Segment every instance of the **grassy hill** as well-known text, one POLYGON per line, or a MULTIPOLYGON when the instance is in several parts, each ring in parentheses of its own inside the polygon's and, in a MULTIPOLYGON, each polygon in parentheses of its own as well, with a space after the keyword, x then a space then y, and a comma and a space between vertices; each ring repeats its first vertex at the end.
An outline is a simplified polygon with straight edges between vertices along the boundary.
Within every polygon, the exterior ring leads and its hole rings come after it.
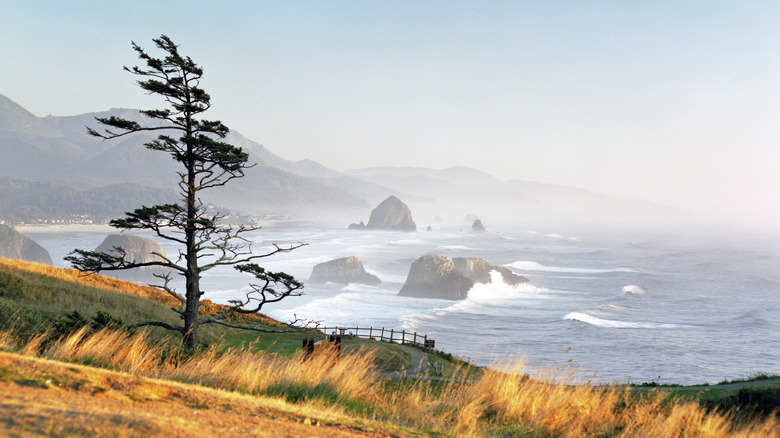
MULTIPOLYGON (((347 340, 341 359, 322 353, 304 361, 296 346, 302 338, 313 334, 302 329, 280 335, 237 331, 221 327, 208 328, 203 337, 207 345, 190 355, 176 348, 179 341, 158 330, 129 333, 107 323, 120 319, 128 324, 153 318, 173 322, 172 299, 152 289, 98 276, 83 276, 75 271, 0 258, 0 428, 13 436, 56 436, 129 435, 162 436, 191 434, 204 435, 248 433, 269 436, 652 436, 665 437, 780 436, 780 419, 770 412, 755 418, 705 408, 698 400, 660 392, 577 384, 558 371, 528 378, 518 363, 511 372, 474 369, 427 350, 428 360, 447 362, 442 377, 430 373, 410 379, 380 371, 408 366, 408 354, 400 346, 369 340, 347 340), (88 324, 53 337, 76 310, 88 324)), ((258 314, 243 322, 279 328, 280 323, 258 314)), ((206 303, 204 313, 216 311, 216 304, 206 303)))

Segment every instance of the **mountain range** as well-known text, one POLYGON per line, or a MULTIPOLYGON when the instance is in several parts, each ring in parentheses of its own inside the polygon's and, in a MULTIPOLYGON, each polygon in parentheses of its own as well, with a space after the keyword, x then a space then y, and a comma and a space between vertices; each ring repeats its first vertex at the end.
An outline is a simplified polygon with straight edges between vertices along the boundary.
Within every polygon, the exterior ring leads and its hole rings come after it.
MULTIPOLYGON (((247 170, 244 178, 212 191, 203 200, 242 214, 286 216, 357 221, 367 218, 372 207, 392 194, 404 200, 424 225, 436 216, 457 219, 469 214, 496 220, 599 220, 618 217, 633 220, 677 216, 676 212, 641 200, 612 198, 577 188, 523 181, 504 181, 472 168, 456 167, 440 170, 417 167, 379 167, 337 172, 311 160, 291 161, 280 157, 257 143, 232 130, 225 140, 243 148, 257 166, 247 170)), ((134 109, 120 109, 70 116, 37 117, 7 97, 0 96, 0 220, 12 223, 45 219, 90 218, 100 221, 119 216, 126 210, 176 199, 176 163, 165 155, 147 149, 143 146, 152 136, 140 133, 112 140, 104 140, 87 135, 85 126, 100 129, 95 117, 117 116, 147 124, 151 121, 134 109)))

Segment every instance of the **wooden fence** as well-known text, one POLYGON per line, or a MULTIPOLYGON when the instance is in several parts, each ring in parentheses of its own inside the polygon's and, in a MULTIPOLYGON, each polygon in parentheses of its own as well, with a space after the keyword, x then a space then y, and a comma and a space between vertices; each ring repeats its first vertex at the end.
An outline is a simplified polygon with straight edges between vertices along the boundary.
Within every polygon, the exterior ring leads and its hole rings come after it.
POLYGON ((321 331, 326 335, 349 336, 360 338, 374 339, 381 341, 413 345, 428 348, 435 348, 435 340, 429 339, 427 335, 420 335, 416 332, 409 332, 402 330, 368 327, 343 327, 339 326, 333 327, 323 327, 316 328, 321 331))

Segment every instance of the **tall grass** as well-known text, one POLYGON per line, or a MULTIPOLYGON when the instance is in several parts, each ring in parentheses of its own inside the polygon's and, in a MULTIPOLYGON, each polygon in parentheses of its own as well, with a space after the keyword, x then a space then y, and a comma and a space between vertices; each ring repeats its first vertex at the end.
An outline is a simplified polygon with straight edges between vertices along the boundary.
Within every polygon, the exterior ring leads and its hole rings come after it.
POLYGON ((707 411, 695 403, 679 403, 652 396, 639 397, 627 390, 608 389, 589 385, 572 385, 565 373, 551 372, 532 378, 524 377, 521 363, 508 373, 490 369, 470 381, 465 370, 455 369, 448 374, 449 380, 405 382, 391 381, 375 375, 370 354, 348 354, 339 359, 326 355, 316 356, 304 361, 301 356, 285 358, 238 349, 221 352, 211 348, 190 356, 175 352, 162 343, 150 341, 144 333, 132 335, 105 329, 89 335, 84 329, 45 347, 39 340, 23 346, 17 345, 9 331, 0 332, 0 348, 17 350, 22 353, 109 367, 141 375, 186 382, 257 395, 281 397, 291 402, 323 406, 351 415, 431 432, 457 436, 558 436, 581 437, 601 436, 630 437, 780 437, 780 423, 775 415, 746 424, 738 423, 730 415, 707 411))

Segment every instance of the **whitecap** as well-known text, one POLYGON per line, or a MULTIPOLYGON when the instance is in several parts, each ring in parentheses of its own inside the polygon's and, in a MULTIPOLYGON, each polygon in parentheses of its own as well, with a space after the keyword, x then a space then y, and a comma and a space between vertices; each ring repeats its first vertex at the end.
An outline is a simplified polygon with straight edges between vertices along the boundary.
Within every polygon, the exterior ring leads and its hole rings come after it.
POLYGON ((621 306, 610 304, 602 304, 598 306, 598 309, 603 310, 616 310, 620 311, 621 310, 625 310, 625 308, 621 306))
POLYGON ((439 316, 449 313, 457 312, 468 313, 494 313, 504 310, 511 311, 514 305, 525 303, 528 299, 546 299, 541 290, 529 283, 523 283, 513 286, 504 282, 502 275, 494 269, 491 273, 491 282, 487 284, 475 283, 468 292, 466 298, 434 313, 439 316))
POLYGON ((464 245, 444 245, 446 246, 442 246, 439 248, 445 249, 449 251, 462 250, 471 250, 475 249, 464 245))
POLYGON ((573 320, 583 322, 595 326, 605 328, 624 328, 647 329, 669 329, 680 328, 683 326, 676 324, 641 322, 631 322, 611 320, 599 318, 585 313, 577 312, 572 312, 563 317, 564 320, 573 320))
POLYGON ((646 295, 646 292, 640 287, 636 285, 627 285, 622 288, 623 295, 627 295, 642 296, 646 295))
POLYGON ((638 271, 628 267, 610 268, 602 268, 598 269, 584 268, 562 267, 546 266, 536 262, 530 261, 518 261, 503 266, 516 269, 522 271, 562 272, 565 273, 592 274, 619 273, 634 273, 638 271))

